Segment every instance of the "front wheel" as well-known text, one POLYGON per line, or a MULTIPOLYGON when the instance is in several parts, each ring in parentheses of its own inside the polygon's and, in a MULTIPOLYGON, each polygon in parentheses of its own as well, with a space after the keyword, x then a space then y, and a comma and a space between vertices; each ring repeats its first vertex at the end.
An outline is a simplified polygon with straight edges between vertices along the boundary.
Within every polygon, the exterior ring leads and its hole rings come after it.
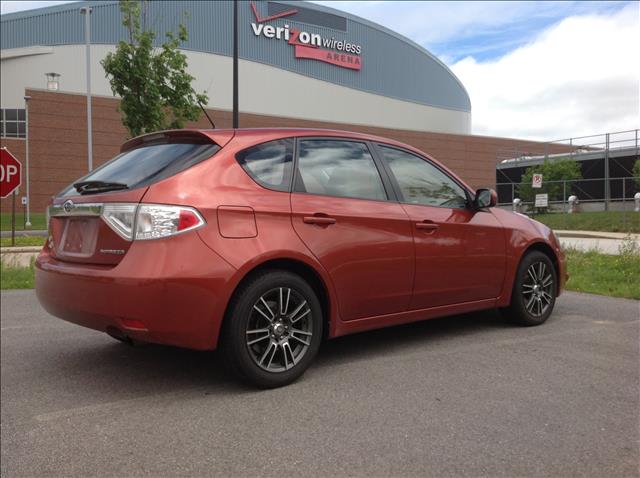
POLYGON ((263 388, 273 388, 289 384, 300 376, 309 367, 319 348, 322 336, 322 310, 318 299, 312 288, 300 277, 287 271, 264 271, 250 280, 239 289, 231 303, 222 339, 222 351, 228 365, 236 375, 256 386, 263 388))
POLYGON ((554 266, 547 255, 538 251, 531 251, 524 256, 519 266, 515 277, 510 306, 502 311, 510 320, 521 325, 530 326, 540 325, 546 321, 552 312, 555 304, 557 288, 557 276, 554 266))

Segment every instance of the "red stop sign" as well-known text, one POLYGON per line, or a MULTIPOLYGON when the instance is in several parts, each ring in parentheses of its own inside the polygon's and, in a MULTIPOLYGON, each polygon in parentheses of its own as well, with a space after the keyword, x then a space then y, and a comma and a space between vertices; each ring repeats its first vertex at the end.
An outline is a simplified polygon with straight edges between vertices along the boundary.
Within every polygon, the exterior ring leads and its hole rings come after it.
POLYGON ((21 163, 4 147, 0 149, 0 197, 5 198, 11 194, 16 188, 20 186, 21 178, 21 163))

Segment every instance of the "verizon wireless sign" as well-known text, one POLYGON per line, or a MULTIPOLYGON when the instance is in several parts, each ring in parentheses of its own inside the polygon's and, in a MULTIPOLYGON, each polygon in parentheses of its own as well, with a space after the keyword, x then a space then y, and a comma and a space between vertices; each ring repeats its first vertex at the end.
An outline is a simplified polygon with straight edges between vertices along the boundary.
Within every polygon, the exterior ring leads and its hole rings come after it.
POLYGON ((295 57, 301 59, 309 59, 326 62, 340 67, 360 71, 362 63, 360 55, 362 51, 362 45, 339 40, 333 37, 329 38, 316 33, 311 33, 291 27, 287 25, 276 27, 266 22, 296 14, 298 12, 295 8, 267 17, 260 16, 254 3, 250 3, 256 21, 251 23, 252 30, 255 36, 273 40, 285 41, 294 48, 295 57))

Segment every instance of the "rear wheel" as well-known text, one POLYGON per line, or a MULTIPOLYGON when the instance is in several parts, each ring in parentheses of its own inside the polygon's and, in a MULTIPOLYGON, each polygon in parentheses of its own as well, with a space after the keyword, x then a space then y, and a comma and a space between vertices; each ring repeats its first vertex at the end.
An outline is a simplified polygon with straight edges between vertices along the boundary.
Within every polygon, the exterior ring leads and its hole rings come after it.
POLYGON ((272 388, 289 384, 300 376, 309 367, 319 348, 322 335, 322 310, 316 295, 311 287, 300 277, 287 271, 274 271, 264 272, 252 279, 239 289, 231 303, 229 313, 226 319, 221 348, 226 361, 231 370, 242 379, 262 388, 272 388))
POLYGON ((545 322, 551 314, 555 305, 557 286, 557 277, 555 269, 551 261, 547 255, 539 251, 531 251, 524 256, 518 268, 514 282, 510 306, 502 311, 512 321, 521 325, 530 326, 539 325, 545 322))

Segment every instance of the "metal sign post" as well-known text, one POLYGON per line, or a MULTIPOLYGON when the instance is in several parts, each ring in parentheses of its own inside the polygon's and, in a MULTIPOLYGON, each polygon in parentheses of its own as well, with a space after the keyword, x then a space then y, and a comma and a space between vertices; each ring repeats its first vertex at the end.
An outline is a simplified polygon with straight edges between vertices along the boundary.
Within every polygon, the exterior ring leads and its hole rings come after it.
POLYGON ((11 247, 15 247, 15 226, 16 204, 16 200, 17 192, 15 189, 12 196, 12 209, 11 230, 11 247))
MULTIPOLYGON (((21 203, 23 207, 23 229, 26 230, 27 228, 27 224, 26 226, 27 220, 27 209, 28 201, 26 196, 22 196, 21 199, 21 203)), ((15 194, 19 193, 16 189, 15 194)))

